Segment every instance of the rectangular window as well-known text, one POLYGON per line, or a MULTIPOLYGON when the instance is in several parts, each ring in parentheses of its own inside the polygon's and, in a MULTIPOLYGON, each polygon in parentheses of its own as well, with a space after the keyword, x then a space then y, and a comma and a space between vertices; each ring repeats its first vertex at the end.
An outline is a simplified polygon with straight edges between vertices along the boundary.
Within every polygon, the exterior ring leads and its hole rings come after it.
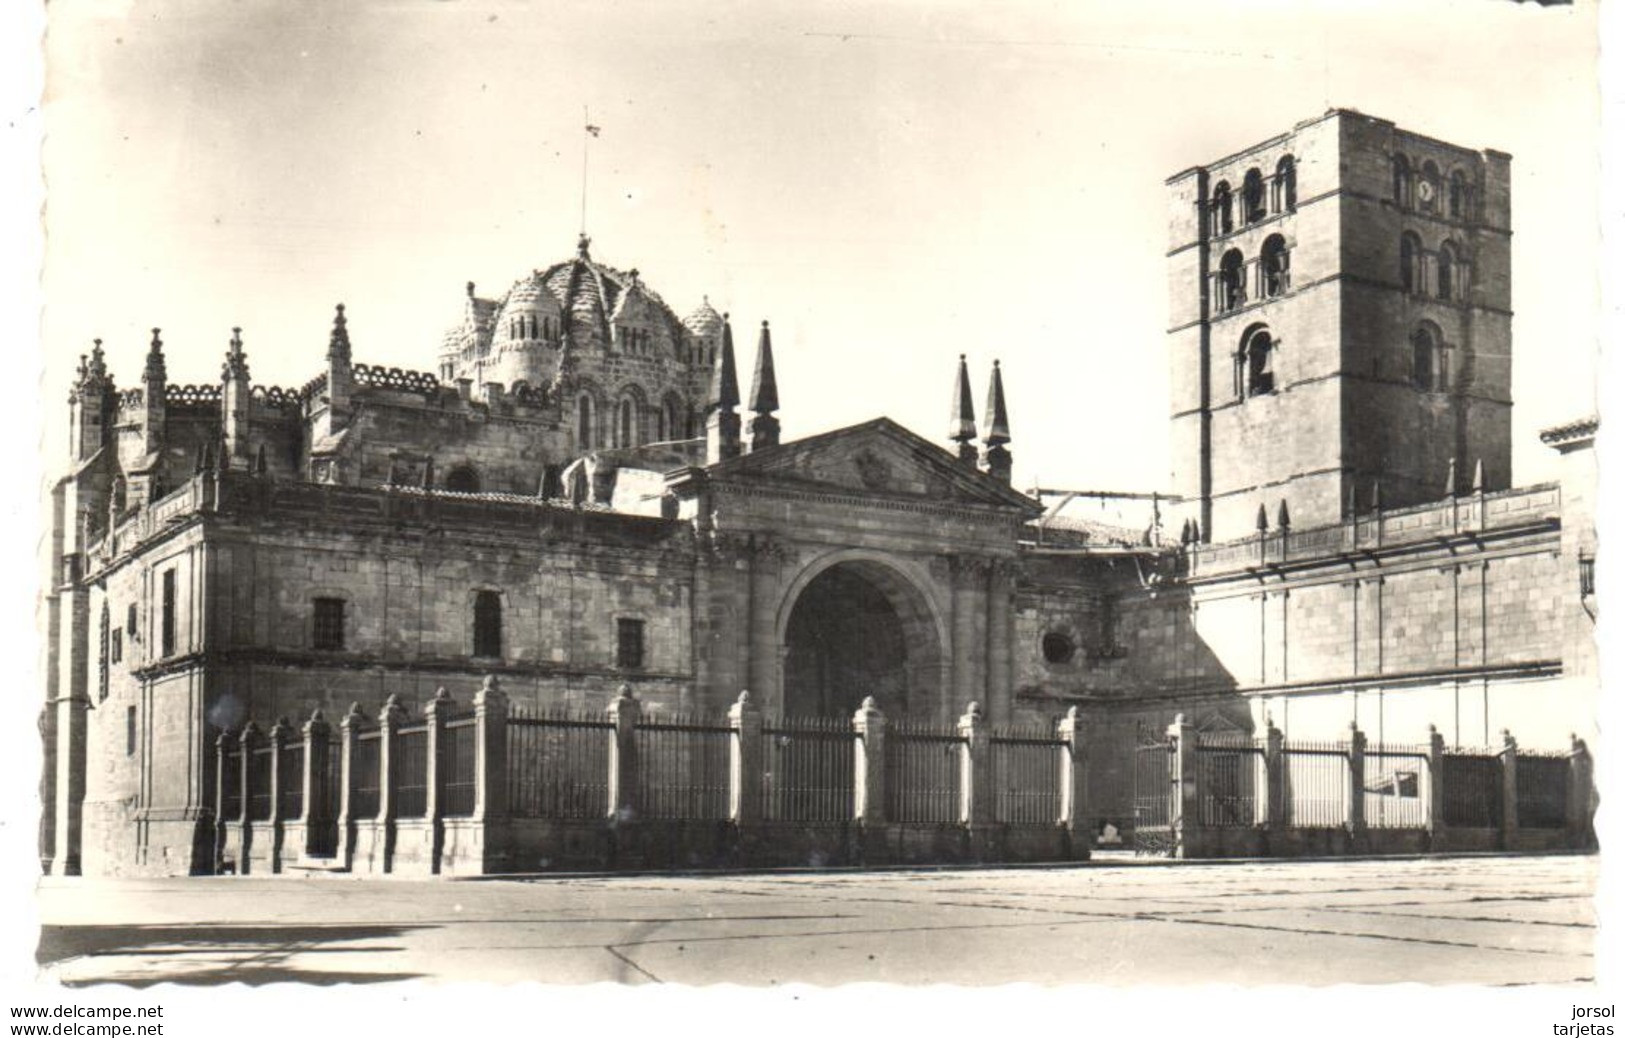
POLYGON ((126 717, 127 755, 132 756, 136 753, 137 735, 137 708, 133 705, 127 706, 126 717))
POLYGON ((132 641, 135 640, 137 633, 138 617, 136 604, 132 603, 127 607, 126 622, 126 634, 132 641))
POLYGON ((617 622, 617 666, 623 669, 641 669, 644 665, 644 621, 640 619, 620 618, 617 622))
POLYGON ((120 663, 122 659, 123 631, 118 629, 111 630, 110 653, 110 659, 112 663, 120 663))
POLYGON ((476 592, 474 603, 474 622, 473 655, 483 657, 502 657, 502 606, 500 592, 483 590, 476 592))
POLYGON ((313 642, 314 648, 321 650, 342 650, 345 646, 345 603, 344 599, 323 597, 314 599, 314 619, 313 642))
POLYGON ((176 570, 170 569, 162 573, 161 596, 161 643, 160 655, 167 658, 176 652, 176 570))

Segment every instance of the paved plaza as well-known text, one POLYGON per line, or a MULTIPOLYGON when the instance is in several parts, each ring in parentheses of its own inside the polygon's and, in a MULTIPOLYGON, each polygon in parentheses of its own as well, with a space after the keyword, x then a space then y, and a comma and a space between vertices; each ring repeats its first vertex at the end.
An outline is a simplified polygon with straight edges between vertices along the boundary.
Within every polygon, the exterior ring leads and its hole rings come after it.
POLYGON ((545 878, 471 881, 322 878, 208 878, 114 881, 43 879, 40 889, 42 979, 69 984, 383 982, 416 979, 553 982, 828 984, 870 980, 907 984, 1097 983, 1104 984, 1420 982, 1500 985, 1576 983, 1594 976, 1596 858, 1559 856, 1204 864, 1105 862, 1070 868, 545 878))

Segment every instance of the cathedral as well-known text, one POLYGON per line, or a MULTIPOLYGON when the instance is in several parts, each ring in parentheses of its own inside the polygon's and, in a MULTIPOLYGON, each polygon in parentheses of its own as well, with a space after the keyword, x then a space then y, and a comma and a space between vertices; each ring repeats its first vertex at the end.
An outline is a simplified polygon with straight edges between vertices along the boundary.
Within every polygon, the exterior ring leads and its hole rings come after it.
POLYGON ((595 259, 590 241, 490 298, 468 284, 427 372, 369 353, 365 315, 337 308, 321 366, 303 387, 256 385, 247 342, 234 330, 217 381, 172 383, 156 328, 137 381, 118 383, 99 340, 80 366, 69 402, 70 458, 53 491, 41 859, 57 874, 187 874, 211 870, 216 737, 250 720, 343 714, 351 702, 424 704, 441 688, 470 691, 495 674, 510 701, 533 708, 601 709, 625 685, 650 712, 719 714, 746 688, 765 712, 780 716, 846 718, 869 696, 889 717, 948 723, 974 702, 995 722, 1049 722, 1076 706, 1094 734, 1089 769, 1099 818, 1129 811, 1123 773, 1137 736, 1181 714, 1205 728, 1253 732, 1272 722, 1302 737, 1331 737, 1356 722, 1377 740, 1420 742, 1431 724, 1457 745, 1487 744, 1505 727, 1534 745, 1590 730, 1595 692, 1591 418, 1542 433, 1565 467, 1560 482, 1517 487, 1511 470, 1510 156, 1445 143, 1342 109, 1168 179, 1172 477, 1148 528, 1118 529, 1077 518, 1068 495, 1012 487, 1012 423, 996 362, 980 395, 962 358, 942 371, 952 390, 947 436, 939 443, 884 418, 783 443, 769 322, 736 339, 733 320, 704 301, 681 317, 639 275, 595 259))

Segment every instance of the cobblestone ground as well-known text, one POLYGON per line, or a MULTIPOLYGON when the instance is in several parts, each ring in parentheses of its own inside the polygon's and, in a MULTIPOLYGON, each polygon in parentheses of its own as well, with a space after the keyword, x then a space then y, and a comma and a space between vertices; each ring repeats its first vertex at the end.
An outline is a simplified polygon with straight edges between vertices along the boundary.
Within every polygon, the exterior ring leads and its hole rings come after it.
POLYGON ((1596 932, 1592 898, 1598 861, 1588 857, 1486 857, 1425 860, 1183 865, 1105 864, 1059 869, 569 878, 467 882, 341 879, 223 878, 119 881, 45 880, 40 887, 42 979, 69 984, 368 982, 423 978, 554 982, 826 984, 871 980, 908 984, 1091 983, 1384 983, 1561 984, 1591 980, 1596 932))

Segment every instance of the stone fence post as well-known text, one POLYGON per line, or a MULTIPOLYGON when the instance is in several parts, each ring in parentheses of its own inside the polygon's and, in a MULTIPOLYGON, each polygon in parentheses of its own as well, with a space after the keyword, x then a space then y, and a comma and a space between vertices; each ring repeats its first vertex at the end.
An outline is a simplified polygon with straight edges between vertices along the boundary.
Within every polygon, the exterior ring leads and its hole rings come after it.
POLYGON ((972 700, 958 721, 957 729, 962 739, 960 758, 960 822, 973 828, 985 826, 993 820, 992 785, 989 734, 988 726, 979 703, 972 700))
POLYGON ((1437 852, 1447 849, 1446 801, 1445 797, 1444 770, 1445 750, 1443 736, 1433 724, 1428 726, 1429 736, 1429 749, 1427 823, 1430 850, 1437 852))
POLYGON ((741 828, 755 823, 761 819, 761 789, 763 778, 763 720, 760 708, 752 701, 748 691, 741 691, 737 700, 729 709, 728 718, 733 731, 730 743, 729 799, 731 820, 741 828))
POLYGON ((608 709, 609 716, 614 725, 609 757, 609 775, 608 806, 611 819, 621 823, 639 818, 643 807, 640 801, 640 763, 638 759, 635 732, 641 716, 641 704, 633 695, 629 685, 623 683, 608 709))
POLYGON ((1061 758, 1060 781, 1061 807, 1059 823, 1067 832, 1071 859, 1087 860, 1091 854, 1094 832, 1088 797, 1086 725, 1075 704, 1057 724, 1061 758))
POLYGON ((879 826, 886 822, 885 797, 885 761, 886 719, 872 696, 867 696, 853 716, 854 746, 854 793, 853 818, 864 826, 879 826))
POLYGON ((1595 845, 1592 830, 1592 814, 1593 774, 1591 757, 1585 741, 1571 734, 1566 810, 1566 825, 1569 848, 1574 849, 1590 849, 1595 845))
POLYGON ((1201 858, 1206 850, 1201 824, 1197 766, 1197 737, 1195 727, 1186 720, 1185 715, 1179 713, 1167 730, 1168 737, 1174 741, 1174 780, 1171 784, 1170 822, 1176 856, 1182 858, 1201 858))
POLYGON ((473 701, 476 724, 475 792, 473 817, 487 823, 507 821, 509 813, 507 778, 507 745, 506 728, 508 709, 507 696, 500 690, 497 676, 487 674, 473 701))
POLYGON ((229 730, 221 732, 216 741, 216 758, 214 816, 215 830, 213 871, 217 875, 223 874, 229 821, 224 814, 228 784, 228 753, 233 738, 229 730))
POLYGON ((1264 758, 1266 792, 1264 810, 1264 819, 1269 833, 1273 835, 1284 833, 1290 823, 1286 781, 1286 766, 1283 733, 1273 724, 1273 718, 1267 718, 1264 758))
POLYGON ((288 746, 293 729, 287 717, 283 716, 276 721, 269 734, 271 748, 269 773, 270 791, 270 865, 272 873, 280 873, 284 847, 287 807, 283 797, 284 781, 289 763, 286 758, 288 746))
POLYGON ((356 746, 365 718, 358 704, 353 702, 340 723, 340 784, 338 814, 338 862, 346 872, 351 871, 356 847, 356 819, 354 811, 353 794, 356 783, 356 746))
POLYGON ((406 711, 401 705, 397 694, 391 693, 387 698, 379 716, 378 755, 379 760, 378 809, 376 819, 382 844, 382 853, 379 858, 379 871, 388 872, 392 869, 396 835, 395 817, 396 813, 394 771, 395 732, 407 719, 406 711))
POLYGON ((263 738, 256 724, 251 720, 245 724, 239 737, 240 809, 237 823, 239 827, 239 853, 238 872, 245 875, 251 872, 251 850, 253 845, 254 825, 252 818, 252 800, 254 789, 252 781, 254 752, 263 738))
POLYGON ((1369 836, 1365 814, 1366 734, 1351 720, 1349 738, 1349 759, 1347 805, 1346 814, 1352 849, 1357 853, 1364 853, 1368 848, 1369 836))
POLYGON ((428 831, 427 862, 430 874, 438 874, 444 845, 443 815, 444 811, 443 783, 447 780, 442 759, 445 742, 445 727, 447 716, 455 705, 449 693, 443 686, 438 688, 425 709, 426 725, 425 744, 425 804, 424 821, 428 831))
POLYGON ((1501 846, 1503 850, 1516 850, 1519 824, 1518 809, 1517 743, 1509 730, 1502 729, 1502 747, 1499 753, 1501 764, 1502 788, 1501 846))

